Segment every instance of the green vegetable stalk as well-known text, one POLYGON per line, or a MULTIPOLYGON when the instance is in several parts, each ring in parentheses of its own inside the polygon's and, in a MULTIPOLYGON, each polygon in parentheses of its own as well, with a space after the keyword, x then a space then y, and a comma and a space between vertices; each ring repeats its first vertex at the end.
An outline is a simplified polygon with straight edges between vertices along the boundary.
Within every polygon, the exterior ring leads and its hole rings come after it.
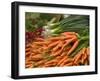
POLYGON ((47 24, 44 28, 46 30, 47 28, 52 36, 56 34, 56 35, 61 33, 64 32, 68 32, 66 31, 70 32, 73 31, 71 32, 76 32, 80 34, 85 34, 83 33, 84 31, 84 30, 88 32, 89 32, 89 16, 82 16, 84 15, 80 16, 72 15, 58 22, 54 23, 52 22, 51 24, 51 22, 47 24))

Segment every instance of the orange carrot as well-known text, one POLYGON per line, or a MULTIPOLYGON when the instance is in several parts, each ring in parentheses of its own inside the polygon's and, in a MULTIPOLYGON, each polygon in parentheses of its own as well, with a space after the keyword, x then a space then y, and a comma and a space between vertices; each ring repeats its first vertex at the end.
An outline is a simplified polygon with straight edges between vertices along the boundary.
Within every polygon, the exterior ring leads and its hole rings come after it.
POLYGON ((39 54, 41 52, 38 50, 33 49, 35 50, 31 50, 32 53, 39 54))
POLYGON ((73 61, 71 60, 73 59, 69 58, 68 59, 63 61, 60 65, 61 67, 64 66, 64 65, 69 63, 73 61))
POLYGON ((56 66, 56 63, 52 63, 48 64, 45 64, 44 67, 51 67, 56 66))
POLYGON ((67 49, 66 47, 65 51, 69 51, 71 48, 71 46, 67 46, 67 49))
MULTIPOLYGON (((90 49, 89 46, 86 50, 87 57, 88 61, 89 61, 90 57, 90 49)), ((89 63, 89 62, 88 62, 88 63, 89 63)))
POLYGON ((79 33, 72 32, 65 32, 60 35, 69 36, 67 35, 74 36, 72 35, 77 36, 78 34, 79 33))
POLYGON ((76 41, 72 47, 68 52, 67 55, 70 55, 75 49, 78 45, 79 43, 79 41, 76 41))
POLYGON ((66 66, 73 66, 73 63, 71 61, 70 63, 63 65, 66 66))
POLYGON ((34 66, 31 64, 27 65, 26 63, 25 68, 32 68, 34 66))
POLYGON ((79 63, 74 63, 73 61, 73 66, 79 66, 79 63))
POLYGON ((61 54, 62 50, 60 49, 61 50, 57 49, 59 50, 55 52, 51 52, 53 53, 49 56, 57 56, 61 54))
POLYGON ((84 59, 84 55, 82 55, 80 63, 81 62, 83 65, 85 60, 84 59))
POLYGON ((34 65, 37 66, 41 65, 45 63, 45 60, 40 60, 40 61, 35 63, 34 65))
POLYGON ((73 58, 75 59, 74 62, 77 63, 80 59, 82 55, 83 54, 78 54, 77 57, 73 58))
POLYGON ((58 45, 51 50, 54 51, 58 51, 56 50, 60 48, 58 47, 61 47, 63 45, 61 40, 58 45))
POLYGON ((26 51, 30 51, 31 47, 30 49, 29 47, 24 50, 26 51))
POLYGON ((82 51, 81 61, 80 61, 83 65, 84 62, 87 57, 86 50, 86 48, 83 48, 82 51))
POLYGON ((34 42, 34 44, 41 45, 47 44, 44 42, 37 41, 39 42, 34 42))
POLYGON ((25 53, 26 55, 27 56, 28 56, 32 53, 30 51, 25 53))
POLYGON ((37 51, 37 53, 42 53, 43 48, 42 50, 42 48, 38 48, 37 51))
POLYGON ((54 58, 56 59, 54 60, 59 60, 63 57, 60 56, 58 56, 54 58))
POLYGON ((58 44, 59 42, 60 41, 55 41, 57 42, 54 42, 48 45, 48 48, 50 48, 58 44))
POLYGON ((75 35, 66 35, 66 39, 68 39, 76 37, 75 35))
POLYGON ((35 53, 31 53, 30 57, 31 56, 33 56, 37 54, 35 53))
POLYGON ((62 57, 67 55, 64 51, 60 56, 62 57))
POLYGON ((36 61, 43 59, 42 55, 38 54, 39 55, 35 55, 31 57, 31 60, 36 61))
POLYGON ((66 36, 67 40, 69 38, 77 37, 78 35, 78 33, 72 32, 65 32, 60 35, 66 36))
POLYGON ((82 54, 84 54, 86 50, 85 46, 82 50, 82 54))
POLYGON ((55 59, 48 61, 44 64, 48 64, 57 63, 57 60, 55 59))
POLYGON ((32 68, 33 66, 33 62, 31 61, 29 61, 25 63, 25 68, 32 68))
POLYGON ((89 46, 86 50, 86 54, 89 55, 90 53, 90 51, 89 46))
POLYGON ((65 40, 67 42, 62 46, 61 50, 62 48, 62 50, 74 40, 75 40, 75 38, 71 38, 73 39, 65 40))
POLYGON ((87 61, 86 59, 84 64, 87 65, 88 65, 88 59, 87 61))
POLYGON ((70 62, 73 62, 73 59, 69 58, 63 62, 66 63, 66 64, 70 62))
POLYGON ((67 38, 62 36, 61 36, 59 37, 52 37, 48 39, 51 41, 56 41, 54 40, 58 41, 56 40, 62 40, 67 38))
POLYGON ((67 57, 62 58, 58 63, 57 65, 60 65, 63 61, 67 59, 69 57, 65 56, 67 57))
POLYGON ((84 60, 87 59, 87 55, 88 54, 84 53, 84 57, 83 58, 84 60))
POLYGON ((26 47, 30 47, 31 46, 30 42, 29 44, 26 44, 26 47))
POLYGON ((44 39, 42 38, 35 38, 36 41, 44 41, 44 39))

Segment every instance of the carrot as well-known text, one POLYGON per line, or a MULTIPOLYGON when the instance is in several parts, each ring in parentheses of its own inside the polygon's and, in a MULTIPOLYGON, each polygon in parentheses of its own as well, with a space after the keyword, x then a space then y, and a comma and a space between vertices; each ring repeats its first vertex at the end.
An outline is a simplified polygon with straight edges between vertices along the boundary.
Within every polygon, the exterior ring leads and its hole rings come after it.
POLYGON ((86 61, 85 59, 85 63, 83 64, 88 65, 89 64, 87 59, 86 61))
POLYGON ((42 48, 38 48, 37 51, 39 53, 41 53, 43 49, 42 48))
POLYGON ((41 45, 47 44, 44 42, 34 42, 34 44, 41 45))
POLYGON ((72 62, 72 60, 73 59, 69 58, 68 59, 63 61, 60 65, 61 67, 68 63, 72 62))
POLYGON ((44 67, 51 67, 56 66, 56 63, 51 63, 53 64, 49 63, 51 64, 45 64, 44 67))
POLYGON ((72 47, 68 52, 67 55, 70 55, 75 49, 78 45, 79 43, 79 41, 76 41, 72 47))
POLYGON ((30 51, 25 53, 26 55, 27 56, 28 56, 32 53, 30 51))
POLYGON ((30 48, 28 47, 24 49, 26 50, 24 51, 30 51, 30 48))
POLYGON ((36 66, 43 65, 45 62, 45 60, 40 60, 40 61, 35 63, 34 65, 36 66))
POLYGON ((82 55, 81 59, 81 63, 84 64, 85 59, 84 61, 84 55, 82 55))
POLYGON ((57 60, 55 59, 48 61, 44 64, 48 64, 57 63, 57 60))
POLYGON ((74 62, 75 63, 77 63, 80 59, 82 55, 83 54, 78 54, 76 58, 73 59, 75 59, 74 62))
POLYGON ((33 49, 35 50, 31 50, 32 53, 39 54, 41 52, 38 50, 33 49))
POLYGON ((25 62, 27 65, 32 64, 32 61, 27 61, 25 62))
POLYGON ((73 42, 77 40, 77 37, 73 36, 74 37, 68 40, 64 40, 66 41, 66 43, 69 41, 73 42))
POLYGON ((86 50, 86 54, 89 55, 90 53, 90 51, 89 46, 86 50))
POLYGON ((27 65, 26 63, 25 68, 33 68, 33 65, 31 64, 27 65))
POLYGON ((84 53, 84 57, 83 58, 84 60, 87 59, 87 55, 88 54, 84 53))
POLYGON ((71 48, 71 46, 69 45, 67 46, 63 49, 62 48, 62 52, 65 52, 66 56, 68 52, 71 48))
POLYGON ((68 38, 72 38, 73 36, 78 37, 78 33, 72 32, 65 32, 60 35, 62 35, 66 36, 68 38))
POLYGON ((75 55, 73 59, 76 64, 80 59, 81 64, 82 62, 83 64, 85 59, 84 58, 85 52, 85 48, 82 49, 75 55))
POLYGON ((66 57, 68 56, 64 57, 59 61, 57 65, 60 65, 63 61, 67 59, 69 57, 66 57))
POLYGON ((42 38, 35 38, 36 41, 44 41, 44 39, 42 38))
POLYGON ((31 52, 30 57, 36 55, 36 53, 32 53, 31 52))
POLYGON ((66 39, 65 40, 71 39, 75 37, 78 38, 74 35, 66 35, 66 39))
POLYGON ((59 50, 58 48, 58 51, 52 53, 50 56, 57 56, 61 54, 62 50, 61 49, 59 50))
POLYGON ((82 54, 84 54, 86 50, 85 46, 82 50, 82 54))
POLYGON ((66 35, 66 39, 68 39, 76 37, 75 35, 66 35))
POLYGON ((41 42, 39 41, 34 41, 31 43, 31 47, 34 47, 38 45, 39 44, 35 44, 35 42, 41 42))
POLYGON ((75 40, 75 38, 71 38, 73 39, 65 40, 67 42, 62 46, 61 50, 62 48, 62 50, 73 41, 75 40))
POLYGON ((59 44, 52 49, 53 52, 57 51, 60 47, 59 48, 59 44))
POLYGON ((68 59, 64 61, 64 63, 68 63, 73 61, 73 59, 69 58, 68 59))
POLYGON ((83 48, 82 51, 81 63, 84 64, 85 59, 87 58, 86 49, 87 48, 83 48))
POLYGON ((62 57, 67 55, 64 51, 60 56, 62 57))
POLYGON ((35 61, 42 60, 43 59, 42 55, 38 54, 39 55, 35 55, 31 57, 31 60, 35 61))
POLYGON ((31 46, 30 42, 29 44, 26 44, 26 47, 30 47, 31 46))
MULTIPOLYGON (((90 58, 90 48, 89 47, 87 48, 86 53, 87 53, 87 59, 88 59, 88 61, 89 61, 90 58)), ((88 62, 89 63, 89 62, 88 62)))
POLYGON ((48 45, 48 48, 50 48, 58 44, 59 42, 60 41, 55 41, 57 42, 54 42, 48 45))
POLYGON ((60 56, 58 56, 54 58, 56 59, 54 60, 59 60, 63 57, 60 56))
POLYGON ((58 37, 53 37, 49 38, 50 41, 54 41, 57 40, 55 41, 60 40, 66 39, 66 37, 60 36, 58 37))
POLYGON ((25 63, 27 63, 31 62, 30 58, 26 58, 28 59, 25 59, 25 63))
POLYGON ((73 63, 71 61, 70 63, 63 65, 66 66, 73 66, 73 63))
POLYGON ((25 68, 32 68, 33 66, 33 62, 31 61, 29 61, 25 63, 25 68))
POLYGON ((69 45, 65 46, 66 50, 69 50, 72 46, 73 45, 69 45))
POLYGON ((73 61, 73 66, 78 66, 80 64, 78 63, 74 63, 73 61))
POLYGON ((58 45, 51 50, 54 51, 58 51, 56 50, 60 48, 58 47, 61 47, 63 45, 61 40, 58 45))

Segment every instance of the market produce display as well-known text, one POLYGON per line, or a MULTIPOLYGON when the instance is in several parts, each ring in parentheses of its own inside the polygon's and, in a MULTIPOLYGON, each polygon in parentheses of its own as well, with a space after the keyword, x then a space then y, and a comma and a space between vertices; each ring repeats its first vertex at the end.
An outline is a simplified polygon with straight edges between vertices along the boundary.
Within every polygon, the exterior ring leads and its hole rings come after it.
MULTIPOLYGON (((41 28, 37 23, 33 24, 32 23, 28 25, 27 23, 26 26, 26 32, 25 37, 26 35, 25 52, 25 67, 28 68, 33 68, 50 67, 61 67, 74 66, 78 66, 89 65, 90 48, 89 45, 89 16, 79 15, 69 15, 66 17, 63 16, 65 15, 58 15, 53 14, 52 17, 46 19, 45 16, 43 19, 43 13, 41 18, 41 14, 38 14, 38 19, 37 17, 36 22, 39 18, 40 21, 45 23, 41 24, 41 28), (34 27, 33 26, 37 24, 37 27, 34 27), (31 26, 33 27, 29 27, 30 26, 31 26), (32 29, 33 28, 33 31, 32 29)), ((32 21, 32 16, 30 21, 30 19, 27 19, 26 18, 26 22, 32 21)), ((48 15, 47 17, 51 15, 52 14, 45 14, 48 15)), ((27 13, 28 17, 30 14, 28 15, 27 13)), ((31 14, 33 15, 32 12, 31 14)), ((33 20, 35 19, 34 17, 33 20)), ((38 23, 40 22, 39 20, 38 23)), ((25 17, 27 18, 27 16, 25 17)))

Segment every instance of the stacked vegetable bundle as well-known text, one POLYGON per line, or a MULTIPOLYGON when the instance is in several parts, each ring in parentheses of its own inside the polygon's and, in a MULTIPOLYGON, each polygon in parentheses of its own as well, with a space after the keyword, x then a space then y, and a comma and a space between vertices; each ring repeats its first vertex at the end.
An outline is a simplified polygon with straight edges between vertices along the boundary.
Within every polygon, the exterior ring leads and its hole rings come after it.
POLYGON ((87 16, 80 16, 72 15, 60 21, 55 23, 54 20, 47 23, 48 24, 41 29, 44 31, 41 31, 40 36, 38 36, 34 37, 32 41, 27 43, 26 44, 26 52, 25 67, 27 68, 44 67, 55 67, 72 66, 89 65, 89 54, 90 56, 89 49, 89 17, 87 16))
MULTIPOLYGON (((83 65, 88 65, 89 63, 89 48, 87 45, 85 48, 85 46, 80 49, 76 49, 78 46, 81 40, 82 42, 84 39, 85 38, 81 38, 79 41, 78 36, 78 34, 74 32, 63 32, 65 33, 60 33, 62 34, 56 37, 51 37, 47 39, 37 38, 29 45, 26 48, 26 68, 39 67, 52 67, 56 66, 54 67, 61 66, 68 66, 83 65)), ((86 37, 85 39, 87 39, 86 37)))

